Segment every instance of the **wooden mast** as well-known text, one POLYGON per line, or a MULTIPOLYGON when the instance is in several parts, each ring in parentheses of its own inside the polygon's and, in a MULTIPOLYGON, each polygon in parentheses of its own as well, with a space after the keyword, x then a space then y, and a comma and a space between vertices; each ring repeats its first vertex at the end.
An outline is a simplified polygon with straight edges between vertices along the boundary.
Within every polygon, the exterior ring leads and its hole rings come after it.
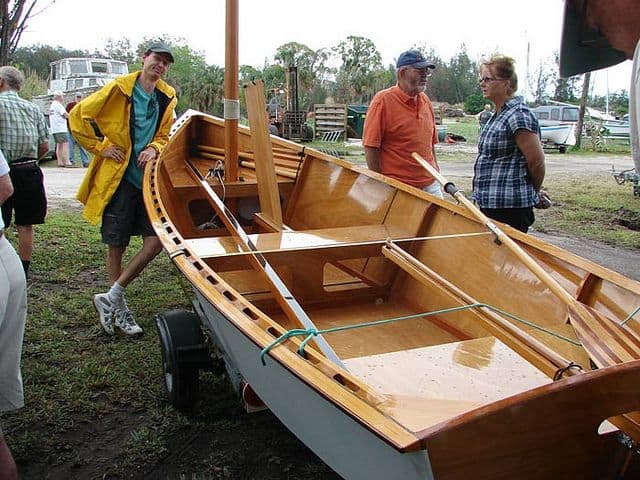
POLYGON ((238 181, 238 123, 240 111, 238 93, 238 10, 238 0, 226 0, 226 26, 225 71, 224 108, 225 130, 225 181, 238 181))

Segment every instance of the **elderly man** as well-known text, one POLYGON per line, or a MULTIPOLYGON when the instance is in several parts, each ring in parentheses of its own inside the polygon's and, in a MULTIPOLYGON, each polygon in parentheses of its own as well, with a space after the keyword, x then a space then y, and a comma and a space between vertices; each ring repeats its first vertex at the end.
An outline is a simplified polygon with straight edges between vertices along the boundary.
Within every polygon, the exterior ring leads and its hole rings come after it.
POLYGON ((49 119, 51 132, 53 135, 56 146, 56 157, 58 166, 65 167, 74 166, 69 160, 69 145, 67 133, 68 133, 67 122, 68 114, 62 103, 64 97, 62 91, 56 91, 52 102, 49 109, 49 119))
POLYGON ((426 60, 420 51, 410 49, 399 56, 397 62, 397 85, 377 93, 370 103, 364 125, 363 142, 367 164, 370 169, 388 176, 442 198, 442 193, 439 183, 424 170, 411 156, 411 152, 417 152, 437 169, 433 145, 438 142, 438 138, 432 104, 424 91, 428 77, 436 66, 431 62, 426 60))
POLYGON ((142 70, 118 78, 79 103, 71 110, 69 121, 71 131, 77 142, 95 155, 76 196, 85 205, 84 218, 95 224, 101 220, 102 242, 107 245, 107 272, 112 286, 108 292, 95 295, 93 302, 99 316, 100 323, 107 334, 114 335, 114 325, 127 335, 141 334, 142 330, 135 320, 125 301, 125 289, 161 250, 161 244, 151 225, 144 205, 142 191, 142 178, 145 165, 154 160, 166 145, 177 100, 174 89, 162 80, 174 58, 169 48, 161 42, 149 45, 142 57, 142 70), (122 259, 130 240, 133 235, 142 235, 142 247, 123 269, 122 259), (100 139, 95 133, 94 122, 105 137, 100 139))
POLYGON ((10 166, 10 176, 15 192, 2 204, 2 214, 5 228, 9 226, 14 213, 18 237, 18 251, 26 276, 28 274, 33 248, 33 225, 44 224, 47 209, 47 205, 42 172, 38 165, 38 160, 48 152, 48 128, 43 114, 36 105, 19 97, 18 93, 24 82, 24 75, 12 66, 2 66, 0 70, 0 146, 10 166))
POLYGON ((611 66, 628 59, 633 59, 630 95, 630 129, 632 150, 636 172, 640 175, 640 9, 637 0, 567 0, 565 6, 564 22, 560 56, 560 75, 566 77, 611 66))

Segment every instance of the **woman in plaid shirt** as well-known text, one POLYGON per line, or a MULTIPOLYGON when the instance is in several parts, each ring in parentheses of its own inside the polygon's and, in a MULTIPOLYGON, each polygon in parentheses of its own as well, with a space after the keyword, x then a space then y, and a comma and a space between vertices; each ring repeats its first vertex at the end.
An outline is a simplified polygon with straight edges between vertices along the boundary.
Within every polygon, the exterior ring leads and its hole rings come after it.
POLYGON ((540 129, 536 118, 525 104, 522 97, 514 96, 517 89, 517 80, 513 58, 497 55, 480 65, 480 87, 484 96, 495 104, 495 114, 489 119, 479 138, 478 153, 474 168, 473 197, 481 209, 488 217, 505 223, 525 233, 534 221, 533 207, 539 203, 539 194, 545 175, 545 160, 540 138, 540 129))

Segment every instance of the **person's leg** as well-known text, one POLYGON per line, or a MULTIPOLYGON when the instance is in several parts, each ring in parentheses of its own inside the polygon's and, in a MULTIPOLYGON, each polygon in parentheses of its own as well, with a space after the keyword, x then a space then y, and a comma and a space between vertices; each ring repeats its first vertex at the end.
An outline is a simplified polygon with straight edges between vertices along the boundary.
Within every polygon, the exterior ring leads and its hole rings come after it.
POLYGON ((27 276, 33 250, 33 225, 15 225, 18 233, 18 253, 23 265, 25 272, 27 276))
POLYGON ((118 284, 125 288, 132 282, 153 259, 161 252, 162 248, 160 240, 155 236, 145 236, 143 239, 143 246, 134 257, 130 260, 122 271, 117 280, 118 284))
POLYGON ((71 132, 67 132, 67 136, 69 153, 69 160, 72 165, 76 164, 75 163, 75 149, 76 143, 74 138, 71 132))
POLYGON ((480 210, 488 217, 506 224, 524 233, 528 233, 528 229, 534 222, 535 218, 532 207, 526 208, 513 208, 489 209, 481 208, 480 210))
POLYGON ((89 156, 87 152, 82 146, 83 145, 78 144, 78 146, 83 167, 88 167, 90 160, 89 161, 89 156))
POLYGON ((107 272, 110 284, 112 284, 118 280, 122 272, 122 259, 126 250, 126 246, 110 245, 108 246, 106 264, 107 268, 107 272))
POLYGON ((0 478, 8 480, 18 480, 17 471, 17 467, 14 460, 10 450, 7 445, 1 430, 0 431, 0 478))

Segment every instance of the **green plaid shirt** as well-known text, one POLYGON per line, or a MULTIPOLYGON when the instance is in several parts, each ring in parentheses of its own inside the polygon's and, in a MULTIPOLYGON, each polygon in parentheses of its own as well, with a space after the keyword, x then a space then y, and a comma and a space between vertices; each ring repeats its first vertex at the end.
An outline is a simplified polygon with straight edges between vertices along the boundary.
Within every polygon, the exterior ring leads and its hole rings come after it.
POLYGON ((38 146, 48 140, 49 131, 43 114, 36 105, 19 97, 16 91, 5 91, 0 94, 0 148, 3 152, 9 164, 23 158, 38 159, 38 146))

